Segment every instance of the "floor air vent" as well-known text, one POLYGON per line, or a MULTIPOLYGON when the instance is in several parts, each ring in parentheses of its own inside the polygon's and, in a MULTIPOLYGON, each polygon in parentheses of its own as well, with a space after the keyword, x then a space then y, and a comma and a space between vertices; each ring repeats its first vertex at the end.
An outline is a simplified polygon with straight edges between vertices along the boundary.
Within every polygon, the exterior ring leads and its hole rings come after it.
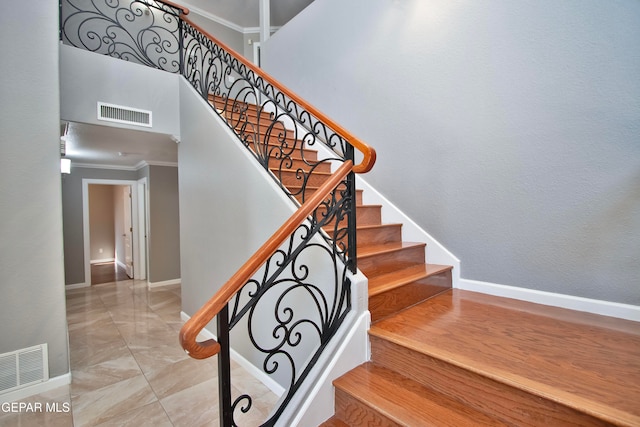
POLYGON ((47 343, 37 346, 31 347, 8 353, 0 354, 0 394, 18 389, 26 386, 49 380, 47 343))
POLYGON ((98 102, 97 108, 98 116, 98 120, 114 122, 147 127, 152 127, 152 112, 144 110, 98 102))

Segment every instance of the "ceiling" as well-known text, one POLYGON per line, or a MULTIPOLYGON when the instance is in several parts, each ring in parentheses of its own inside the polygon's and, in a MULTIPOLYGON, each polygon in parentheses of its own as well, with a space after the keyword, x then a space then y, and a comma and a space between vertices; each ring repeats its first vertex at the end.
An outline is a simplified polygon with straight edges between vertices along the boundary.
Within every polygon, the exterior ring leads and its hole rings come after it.
MULTIPOLYGON (((195 12, 203 11, 210 15, 220 18, 242 28, 254 28, 259 27, 259 8, 260 0, 174 0, 175 3, 182 5, 195 12)), ((270 20, 271 26, 282 26, 309 5, 314 0, 270 0, 270 20)))
POLYGON ((170 135, 113 127, 69 122, 71 123, 61 125, 61 134, 65 135, 65 157, 71 160, 72 166, 87 165, 102 167, 120 167, 126 169, 137 169, 145 162, 149 164, 177 164, 177 144, 175 139, 170 135))
MULTIPOLYGON (((90 165, 100 167, 112 167, 134 169, 144 164, 177 164, 177 144, 172 136, 143 131, 132 130, 117 127, 63 122, 61 126, 61 135, 65 135, 66 157, 72 160, 72 165, 90 165)), ((174 2, 189 8, 194 12, 198 11, 229 23, 237 28, 252 28, 259 27, 259 0, 174 0, 174 2)), ((271 16, 271 26, 282 26, 310 4, 314 0, 271 0, 270 6, 271 16)))

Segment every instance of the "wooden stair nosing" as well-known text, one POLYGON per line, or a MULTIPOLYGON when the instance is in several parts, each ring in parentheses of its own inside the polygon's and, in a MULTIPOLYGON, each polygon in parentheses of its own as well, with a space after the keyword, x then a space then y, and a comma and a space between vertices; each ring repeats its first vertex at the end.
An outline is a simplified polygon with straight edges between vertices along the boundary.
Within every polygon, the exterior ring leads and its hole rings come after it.
MULTIPOLYGON (((377 245, 370 245, 362 246, 358 248, 358 258, 363 259, 371 257, 385 253, 390 253, 400 251, 404 249, 416 247, 426 247, 426 243, 418 242, 409 242, 403 241, 401 242, 393 242, 385 244, 377 245)), ((380 206, 378 205, 364 205, 367 206, 380 206)))
POLYGON ((332 416, 332 417, 322 423, 319 427, 350 427, 350 426, 338 418, 334 416, 332 416))
POLYGON ((598 402, 568 393, 547 385, 511 373, 431 346, 426 342, 415 343, 403 339, 395 334, 391 334, 373 324, 369 331, 372 348, 372 361, 395 371, 439 392, 486 412, 519 425, 590 426, 614 425, 631 427, 640 425, 640 417, 598 402), (391 355, 386 354, 382 347, 392 347, 391 355), (451 384, 460 384, 460 391, 451 389, 451 384), (539 421, 529 425, 531 416, 539 421), (511 400, 505 405, 505 395, 511 400))
POLYGON ((336 393, 343 393, 351 399, 345 404, 336 404, 336 417, 351 425, 378 425, 421 426, 425 425, 448 426, 474 425, 501 426, 505 424, 459 402, 424 386, 387 368, 370 363, 365 363, 335 380, 336 393))
POLYGON ((452 266, 446 265, 430 264, 426 263, 423 265, 418 265, 407 267, 403 269, 389 273, 387 273, 369 278, 369 297, 406 285, 413 282, 452 270, 452 266))

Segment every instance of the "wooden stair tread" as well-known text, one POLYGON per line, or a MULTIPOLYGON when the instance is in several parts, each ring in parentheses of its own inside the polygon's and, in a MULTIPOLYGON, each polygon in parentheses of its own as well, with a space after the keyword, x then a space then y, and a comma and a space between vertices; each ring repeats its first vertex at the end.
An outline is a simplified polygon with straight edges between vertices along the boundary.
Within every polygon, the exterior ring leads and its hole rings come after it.
MULTIPOLYGON (((358 401, 397 425, 408 426, 453 426, 476 425, 496 426, 505 425, 501 422, 421 385, 393 371, 371 363, 365 363, 335 380, 334 384, 336 388, 348 394, 358 401)), ((336 415, 340 418, 358 417, 357 424, 352 420, 348 419, 344 420, 348 425, 380 425, 375 418, 350 411, 347 407, 345 415, 336 410, 336 415)))
MULTIPOLYGON (((426 244, 421 242, 390 242, 385 244, 373 245, 362 245, 357 248, 357 257, 360 259, 379 254, 392 252, 400 250, 407 248, 411 248, 415 247, 426 246, 426 244)), ((367 206, 373 206, 371 205, 364 205, 367 206)))
POLYGON ((477 374, 518 388, 617 425, 640 426, 640 323, 589 314, 452 289, 371 326, 370 334, 477 374), (620 326, 611 328, 612 322, 620 326))
POLYGON ((319 427, 350 427, 350 426, 334 416, 323 422, 319 427))
MULTIPOLYGON (((270 167, 271 170, 275 172, 279 172, 291 174, 295 174, 299 172, 299 169, 281 168, 281 169, 277 167, 270 167)), ((317 171, 313 170, 312 174, 320 176, 330 177, 332 174, 332 172, 317 171)), ((306 172, 308 175, 308 171, 303 171, 306 172)))
POLYGON ((389 273, 373 277, 369 279, 368 288, 370 297, 402 286, 409 283, 431 276, 445 272, 452 269, 452 266, 446 265, 428 264, 413 266, 389 273))
POLYGON ((403 224, 401 223, 382 223, 384 224, 372 225, 358 225, 357 228, 358 230, 371 229, 385 227, 401 226, 403 224))

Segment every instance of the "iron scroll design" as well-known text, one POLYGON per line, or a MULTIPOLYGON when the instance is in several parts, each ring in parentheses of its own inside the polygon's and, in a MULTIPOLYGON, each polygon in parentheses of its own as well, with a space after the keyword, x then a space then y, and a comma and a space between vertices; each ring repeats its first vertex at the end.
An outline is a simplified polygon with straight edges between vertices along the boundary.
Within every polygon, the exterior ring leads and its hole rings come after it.
MULTIPOLYGON (((326 347, 351 309, 351 283, 347 274, 356 271, 355 254, 355 176, 351 172, 312 214, 308 221, 297 228, 286 244, 273 254, 258 273, 231 299, 224 314, 218 315, 218 331, 227 330, 244 334, 261 357, 262 371, 287 384, 285 394, 262 426, 274 425, 310 373, 326 347), (325 278, 317 280, 318 263, 321 258, 325 278)), ((188 22, 183 21, 183 75, 224 121, 288 196, 301 205, 338 165, 355 158, 353 147, 341 136, 251 69, 222 46, 209 38, 188 22), (318 155, 320 145, 326 147, 325 155, 318 155)), ((246 393, 233 400, 223 396, 221 406, 230 405, 220 421, 222 425, 238 426, 238 416, 253 409, 253 398, 246 393)), ((219 363, 226 359, 223 348, 219 363)))
POLYGON ((60 38, 66 44, 102 54, 178 74, 181 69, 180 59, 181 39, 180 8, 156 0, 60 0, 60 38))
MULTIPOLYGON (((233 54, 188 23, 183 20, 183 75, 203 98, 207 100, 259 162, 272 176, 285 193, 300 205, 326 178, 337 165, 354 158, 354 147, 336 132, 299 105, 282 91, 256 73, 233 54), (320 158, 316 155, 318 146, 325 146, 330 154, 320 158)), ((327 242, 337 242, 338 248, 337 255, 355 273, 355 215, 347 214, 350 220, 342 223, 343 227, 334 229, 327 242)), ((351 176, 349 185, 355 195, 355 178, 351 176)))
MULTIPOLYGON (((351 208, 352 199, 345 179, 314 213, 309 220, 298 227, 285 244, 268 259, 261 272, 248 281, 229 303, 229 330, 237 326, 247 331, 248 337, 254 348, 263 355, 262 368, 269 376, 283 373, 287 381, 287 388, 280 404, 262 425, 273 426, 307 377, 327 345, 351 309, 351 286, 346 265, 339 261, 337 245, 327 245, 313 239, 328 224, 346 220, 346 214, 351 208), (332 277, 331 281, 315 280, 310 263, 324 265, 323 274, 332 277)), ((252 397, 243 393, 232 404, 230 425, 236 426, 236 413, 249 411, 252 406, 252 397)))
MULTIPOLYGON (((158 0, 61 0, 60 35, 62 41, 77 47, 174 73, 180 73, 209 104, 280 187, 296 204, 302 205, 340 164, 354 161, 354 147, 335 130, 301 106, 285 92, 258 74, 224 46, 208 36, 184 17, 181 9, 158 0)), ((221 426, 237 426, 241 415, 254 407, 252 397, 245 393, 232 400, 230 371, 229 340, 237 334, 245 334, 257 355, 254 363, 287 389, 263 426, 274 426, 320 359, 323 352, 351 309, 351 290, 350 273, 356 272, 356 252, 355 178, 352 171, 333 190, 310 216, 244 285, 217 316, 220 351, 218 356, 221 426)))

